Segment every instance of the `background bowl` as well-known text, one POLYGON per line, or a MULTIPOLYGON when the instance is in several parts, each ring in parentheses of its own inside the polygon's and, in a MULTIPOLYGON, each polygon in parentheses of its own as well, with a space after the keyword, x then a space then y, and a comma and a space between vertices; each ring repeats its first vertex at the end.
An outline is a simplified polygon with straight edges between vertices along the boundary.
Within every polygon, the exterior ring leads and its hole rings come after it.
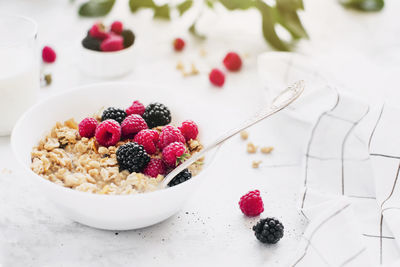
POLYGON ((134 57, 134 44, 129 47, 119 51, 111 52, 103 52, 91 50, 84 47, 79 43, 80 56, 78 61, 80 69, 89 76, 101 78, 115 78, 120 77, 129 73, 132 71, 134 63, 133 59, 134 57))
POLYGON ((161 102, 167 105, 171 110, 173 119, 172 124, 178 124, 187 119, 192 119, 198 123, 200 131, 199 138, 204 145, 213 139, 212 135, 203 129, 210 124, 202 113, 191 109, 189 105, 179 105, 175 95, 170 93, 164 88, 155 88, 150 86, 128 83, 104 83, 82 87, 49 98, 35 105, 20 118, 13 131, 11 141, 13 152, 25 171, 26 175, 35 180, 49 200, 55 204, 67 217, 83 224, 97 228, 113 230, 125 230, 145 227, 162 221, 179 211, 204 177, 211 160, 214 156, 213 152, 208 153, 205 159, 204 169, 192 179, 177 186, 153 192, 133 195, 99 195, 66 188, 49 181, 36 174, 30 169, 31 159, 31 150, 38 142, 52 127, 58 121, 63 121, 73 118, 78 122, 82 119, 93 114, 103 107, 111 106, 124 108, 129 106, 133 100, 140 100, 146 105, 151 102, 161 102))

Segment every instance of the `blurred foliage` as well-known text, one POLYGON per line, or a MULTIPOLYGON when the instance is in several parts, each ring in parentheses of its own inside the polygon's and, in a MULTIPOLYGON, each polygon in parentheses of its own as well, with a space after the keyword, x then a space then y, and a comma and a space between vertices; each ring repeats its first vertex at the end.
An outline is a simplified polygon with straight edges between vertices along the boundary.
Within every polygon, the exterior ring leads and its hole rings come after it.
MULTIPOLYGON (((230 11, 239 10, 247 10, 253 8, 258 10, 262 18, 262 32, 265 39, 270 45, 279 50, 287 51, 291 49, 294 43, 301 38, 308 38, 307 32, 304 28, 298 15, 298 11, 303 10, 304 8, 302 0, 276 0, 274 5, 271 5, 262 0, 204 0, 203 5, 211 9, 215 8, 216 4, 220 4, 230 11), (291 39, 286 41, 281 38, 276 29, 277 24, 281 26, 291 35, 291 39)), ((180 16, 184 14, 193 7, 193 0, 185 0, 175 6, 168 4, 158 5, 152 0, 129 0, 130 11, 135 12, 141 9, 152 9, 154 18, 170 20, 172 10, 177 10, 180 16)), ((80 6, 79 14, 86 17, 103 16, 109 12, 114 4, 115 0, 91 0, 80 6)), ((200 38, 205 38, 205 36, 197 31, 196 24, 201 15, 200 13, 189 28, 189 32, 200 38)))
POLYGON ((384 0, 339 0, 340 3, 345 7, 363 11, 372 12, 380 11, 384 6, 384 0))

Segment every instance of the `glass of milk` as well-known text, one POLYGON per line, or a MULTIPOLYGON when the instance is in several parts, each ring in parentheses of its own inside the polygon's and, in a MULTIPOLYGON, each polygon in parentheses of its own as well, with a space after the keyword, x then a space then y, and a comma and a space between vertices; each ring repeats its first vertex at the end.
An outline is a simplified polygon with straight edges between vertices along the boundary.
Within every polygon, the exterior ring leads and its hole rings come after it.
POLYGON ((40 85, 39 62, 37 47, 36 43, 37 35, 37 24, 32 20, 26 17, 10 15, 1 15, 0 18, 0 136, 5 136, 10 134, 13 127, 20 115, 30 107, 36 100, 40 85))

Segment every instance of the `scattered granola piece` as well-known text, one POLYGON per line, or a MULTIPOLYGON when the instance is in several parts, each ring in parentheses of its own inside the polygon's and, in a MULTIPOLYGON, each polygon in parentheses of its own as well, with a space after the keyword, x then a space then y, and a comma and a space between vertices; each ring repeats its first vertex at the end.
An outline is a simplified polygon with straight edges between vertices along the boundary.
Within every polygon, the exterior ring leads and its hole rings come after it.
POLYGON ((183 71, 184 70, 184 66, 182 62, 183 61, 178 61, 177 66, 176 64, 176 69, 179 70, 183 71))
POLYGON ((255 153, 257 152, 257 148, 259 147, 255 146, 252 142, 249 142, 247 145, 247 152, 250 153, 255 153))
POLYGON ((199 71, 194 63, 192 63, 191 66, 191 73, 192 75, 196 75, 199 74, 199 71))
POLYGON ((263 154, 270 154, 274 149, 275 148, 270 146, 268 147, 263 147, 260 149, 263 154))
POLYGON ((202 57, 206 57, 207 55, 207 51, 203 48, 201 48, 199 52, 200 56, 202 57))
POLYGON ((252 168, 259 168, 259 165, 263 162, 261 161, 253 161, 252 164, 252 168))
POLYGON ((247 131, 242 131, 241 133, 240 131, 240 136, 243 140, 247 140, 249 135, 247 131))

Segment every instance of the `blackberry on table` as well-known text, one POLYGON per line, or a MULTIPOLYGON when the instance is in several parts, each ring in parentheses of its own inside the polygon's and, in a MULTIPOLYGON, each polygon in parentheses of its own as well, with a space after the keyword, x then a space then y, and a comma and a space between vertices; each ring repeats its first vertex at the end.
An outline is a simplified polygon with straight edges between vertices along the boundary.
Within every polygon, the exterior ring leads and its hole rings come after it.
POLYGON ((88 34, 82 41, 83 48, 84 47, 88 49, 96 51, 100 51, 101 40, 94 38, 88 34))
POLYGON ((108 119, 112 119, 116 121, 121 124, 127 115, 125 111, 122 109, 111 107, 110 107, 103 111, 103 113, 101 119, 103 121, 108 119))
POLYGON ((274 244, 276 243, 283 237, 284 233, 284 227, 280 221, 275 218, 264 218, 266 219, 261 219, 257 224, 253 226, 253 230, 255 233, 256 238, 261 242, 264 243, 274 244))
POLYGON ((130 30, 123 30, 121 34, 121 35, 123 38, 123 42, 124 48, 130 47, 134 43, 135 39, 135 37, 134 33, 130 30))
POLYGON ((169 109, 164 105, 160 103, 150 103, 146 108, 144 113, 142 117, 144 118, 149 128, 153 128, 159 126, 163 126, 169 124, 171 121, 171 113, 169 109))
POLYGON ((186 181, 190 179, 191 179, 192 175, 189 171, 188 169, 185 169, 182 171, 171 180, 168 184, 169 188, 170 187, 177 185, 186 181))
POLYGON ((150 156, 145 151, 144 147, 134 142, 129 142, 123 145, 118 148, 116 152, 117 160, 121 170, 127 170, 131 173, 134 172, 138 173, 142 171, 146 167, 150 160, 150 156))

